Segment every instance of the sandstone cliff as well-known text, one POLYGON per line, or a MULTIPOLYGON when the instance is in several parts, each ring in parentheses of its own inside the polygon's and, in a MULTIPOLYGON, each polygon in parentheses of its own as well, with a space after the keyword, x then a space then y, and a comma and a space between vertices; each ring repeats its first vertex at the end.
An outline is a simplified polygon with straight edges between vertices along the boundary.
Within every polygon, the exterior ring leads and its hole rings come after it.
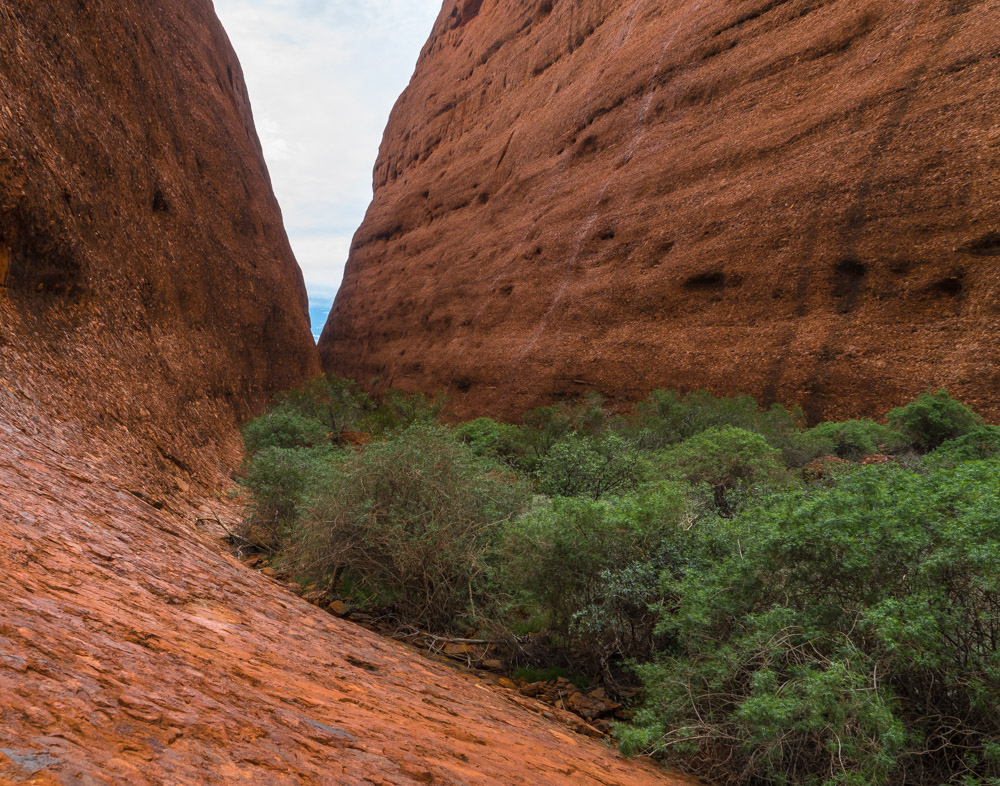
POLYGON ((999 415, 1000 202, 997 198, 1000 167, 1000 3, 995 0, 669 0, 447 0, 410 84, 392 114, 374 174, 375 198, 354 240, 344 284, 319 344, 325 366, 370 385, 450 391, 456 412, 516 415, 541 401, 594 388, 626 402, 659 387, 751 393, 763 399, 802 404, 812 418, 881 413, 929 386, 942 385, 995 418, 999 415))
POLYGON ((8 390, 47 403, 46 410, 79 424, 90 435, 127 444, 139 456, 134 469, 153 488, 168 474, 210 476, 237 451, 236 420, 261 407, 272 393, 319 372, 309 329, 304 285, 287 240, 262 156, 238 62, 208 0, 98 2, 5 0, 0 7, 0 375, 8 390))
POLYGON ((650 763, 625 762, 601 744, 522 707, 524 698, 491 692, 481 684, 316 609, 276 584, 244 567, 224 550, 217 515, 232 526, 235 511, 222 500, 240 446, 235 425, 274 392, 318 371, 301 278, 292 258, 260 153, 240 69, 208 0, 0 0, 0 467, 0 783, 133 784, 555 783, 638 784, 672 782, 650 763))

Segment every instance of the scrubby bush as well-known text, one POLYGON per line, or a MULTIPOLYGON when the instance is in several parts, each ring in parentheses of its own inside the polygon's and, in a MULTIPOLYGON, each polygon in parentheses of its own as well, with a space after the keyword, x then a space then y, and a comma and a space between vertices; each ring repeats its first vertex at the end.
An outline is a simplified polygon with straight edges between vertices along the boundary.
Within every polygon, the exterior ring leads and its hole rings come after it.
POLYGON ((930 452, 946 441, 955 439, 970 432, 982 424, 982 419, 966 406, 954 399, 942 388, 935 392, 927 391, 905 407, 892 410, 887 417, 889 425, 909 438, 913 445, 922 452, 930 452))
POLYGON ((529 494, 525 485, 493 463, 478 458, 443 427, 419 423, 352 456, 350 461, 341 462, 303 516, 290 557, 297 572, 323 578, 334 586, 342 575, 373 604, 389 606, 416 623, 438 630, 453 629, 464 615, 475 613, 477 604, 490 603, 491 568, 503 525, 522 509, 529 494))
POLYGON ((780 451, 780 459, 786 467, 800 467, 817 458, 829 454, 829 444, 826 440, 805 428, 806 422, 804 414, 798 407, 788 409, 781 405, 775 404, 768 409, 760 412, 751 430, 761 434, 771 446, 780 451))
POLYGON ((456 436, 471 449, 474 454, 482 458, 497 459, 514 468, 523 466, 528 451, 528 447, 519 428, 509 424, 499 422, 483 417, 457 425, 455 429, 456 436))
POLYGON ((887 784, 994 783, 1000 776, 1000 562, 1000 463, 975 461, 953 470, 936 470, 924 475, 896 467, 865 467, 843 474, 837 486, 773 495, 764 505, 747 509, 709 539, 697 541, 707 552, 689 552, 689 571, 666 589, 679 599, 674 615, 665 615, 659 630, 677 643, 676 651, 640 668, 647 695, 635 727, 618 731, 626 750, 664 754, 679 763, 699 762, 701 771, 720 781, 739 783, 887 784))
POLYGON ((244 427, 243 434, 245 450, 249 457, 267 448, 275 448, 288 449, 317 447, 329 443, 329 431, 321 422, 304 416, 293 408, 286 406, 279 406, 268 413, 252 421, 244 427))
POLYGON ((761 409, 753 398, 748 396, 718 397, 704 391, 693 392, 683 397, 674 391, 661 390, 653 392, 647 400, 636 405, 631 423, 630 435, 641 448, 649 450, 661 449, 683 441, 709 429, 729 426, 760 434, 781 453, 781 460, 787 467, 799 467, 824 454, 828 449, 828 444, 805 430, 805 416, 799 408, 789 409, 777 403, 766 409, 761 409))
MULTIPOLYGON (((554 444, 573 431, 573 424, 568 405, 554 405, 536 408, 525 415, 523 419, 523 436, 535 462, 545 456, 554 444)), ((529 461, 529 467, 533 467, 529 461)))
POLYGON ((657 449, 680 442, 712 427, 733 426, 751 430, 757 421, 758 407, 757 402, 749 396, 717 397, 706 391, 696 391, 683 396, 673 390, 657 390, 646 399, 635 406, 635 420, 641 432, 640 445, 646 449, 657 449))
POLYGON ((824 422, 814 427, 807 433, 828 447, 827 455, 834 455, 847 460, 857 460, 874 454, 895 452, 904 446, 907 440, 899 432, 868 419, 860 419, 841 422, 824 422))
POLYGON ((266 552, 274 552, 287 544, 289 536, 299 520, 303 507, 329 476, 333 466, 333 454, 328 446, 314 447, 285 447, 272 444, 258 449, 248 461, 242 483, 251 493, 251 501, 237 534, 248 543, 266 552))
POLYGON ((731 492, 738 488, 758 484, 789 483, 790 476, 779 461, 780 453, 759 434, 729 426, 710 428, 695 435, 679 445, 660 454, 662 465, 666 472, 694 484, 706 484, 711 488, 716 506, 721 513, 728 514, 732 512, 731 492))
POLYGON ((632 494, 602 499, 561 497, 522 516, 510 525, 503 550, 505 556, 504 585, 519 592, 521 601, 545 618, 549 628, 571 641, 585 642, 582 649, 591 666, 606 667, 615 658, 650 656, 656 616, 649 606, 659 600, 660 573, 678 567, 678 543, 687 537, 688 505, 684 487, 675 483, 647 485, 632 494))
POLYGON ((596 499, 609 494, 621 493, 635 488, 648 475, 649 467, 641 453, 622 437, 612 433, 589 437, 572 432, 554 443, 538 463, 538 488, 544 494, 552 496, 588 496, 596 499))
POLYGON ((1000 457, 1000 427, 986 425, 978 427, 963 436, 943 443, 926 457, 926 462, 931 465, 956 466, 964 462, 988 459, 1000 457))
POLYGON ((281 395, 278 400, 280 408, 296 412, 305 418, 313 420, 323 425, 336 443, 344 431, 364 430, 364 420, 375 411, 376 405, 365 392, 361 391, 356 382, 328 374, 309 381, 300 388, 281 395))

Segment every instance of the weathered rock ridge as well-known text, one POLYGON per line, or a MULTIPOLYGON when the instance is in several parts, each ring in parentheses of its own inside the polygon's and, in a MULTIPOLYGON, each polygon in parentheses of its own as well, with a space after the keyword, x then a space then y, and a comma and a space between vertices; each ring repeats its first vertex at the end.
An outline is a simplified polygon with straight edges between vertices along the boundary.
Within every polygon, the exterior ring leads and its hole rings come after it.
POLYGON ((752 393, 764 400, 801 404, 812 417, 879 413, 936 384, 998 418, 1000 296, 1000 125, 1000 3, 995 0, 735 0, 446 1, 414 76, 391 116, 374 174, 375 198, 353 243, 346 278, 319 344, 325 367, 378 386, 449 391, 456 412, 515 415, 545 400, 594 388, 625 402, 658 387, 752 393))
POLYGON ((650 762, 625 762, 604 746, 522 707, 525 698, 506 696, 319 610, 243 566, 225 551, 216 514, 232 526, 234 511, 222 500, 239 447, 236 422, 260 407, 272 393, 319 371, 300 274, 290 252, 256 138, 240 68, 209 1, 0 0, 0 604, 0 784, 196 784, 497 783, 648 784, 672 782, 650 762))

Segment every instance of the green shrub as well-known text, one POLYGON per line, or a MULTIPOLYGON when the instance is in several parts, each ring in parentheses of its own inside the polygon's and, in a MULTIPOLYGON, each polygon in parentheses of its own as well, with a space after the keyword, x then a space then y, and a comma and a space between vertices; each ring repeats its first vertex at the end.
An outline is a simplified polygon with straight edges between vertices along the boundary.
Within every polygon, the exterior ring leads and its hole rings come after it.
POLYGON ((247 461, 245 477, 240 481, 252 494, 250 504, 237 534, 249 543, 267 552, 274 552, 286 545, 290 534, 299 520, 303 508, 329 475, 333 466, 333 454, 329 446, 305 448, 269 445, 261 448, 247 461))
POLYGON ((474 454, 482 458, 497 459, 512 467, 522 467, 528 448, 518 427, 483 417, 461 424, 455 428, 455 435, 472 450, 474 454))
POLYGON ((972 462, 953 470, 939 469, 924 475, 896 467, 864 467, 842 475, 835 486, 776 495, 730 520, 690 551, 688 572, 664 589, 676 601, 676 613, 664 617, 659 631, 677 643, 677 650, 640 669, 647 696, 634 728, 619 730, 626 750, 651 752, 694 764, 713 781, 737 783, 889 784, 994 783, 1000 776, 1000 625, 1000 462, 972 462))
POLYGON ((834 455, 847 460, 857 460, 871 455, 894 452, 904 446, 906 439, 899 432, 868 419, 861 419, 842 422, 825 422, 816 426, 807 433, 829 445, 830 450, 826 455, 834 455))
POLYGON ((590 437, 571 432, 554 443, 538 463, 538 488, 544 494, 552 496, 589 496, 596 499, 609 494, 622 493, 635 488, 648 474, 649 468, 641 453, 622 437, 612 433, 590 437))
POLYGON ((717 397, 706 391, 696 391, 683 396, 673 390, 658 390, 651 394, 647 400, 636 405, 634 409, 636 422, 641 434, 640 444, 645 449, 658 449, 687 439, 709 428, 725 426, 733 426, 750 430, 754 428, 758 418, 758 406, 756 401, 749 396, 717 397))
POLYGON ((805 419, 801 410, 776 404, 767 409, 760 409, 754 399, 748 396, 716 397, 704 391, 697 391, 682 397, 674 391, 660 391, 653 392, 647 400, 636 405, 632 422, 633 439, 642 449, 652 450, 664 448, 690 438, 708 429, 729 426, 761 434, 771 446, 780 450, 782 463, 790 467, 799 467, 829 451, 828 444, 805 431, 805 419))
POLYGON ((934 392, 928 391, 904 407, 892 410, 888 415, 888 424, 909 438, 916 448, 922 452, 930 452, 945 442, 963 436, 982 424, 982 419, 966 406, 955 400, 943 388, 934 392))
POLYGON ((926 457, 926 462, 931 465, 956 466, 964 462, 988 459, 1000 457, 1000 429, 996 426, 987 425, 981 426, 958 438, 943 443, 926 457))
POLYGON ((320 422, 333 437, 334 441, 338 441, 342 432, 363 430, 363 422, 375 409, 375 405, 367 394, 362 391, 354 381, 328 374, 309 381, 299 389, 285 393, 278 398, 279 407, 297 412, 304 417, 320 422))
POLYGON ((362 430, 375 435, 385 435, 404 430, 413 425, 437 423, 446 400, 440 396, 431 396, 421 393, 408 394, 397 390, 390 390, 382 395, 381 402, 377 408, 365 417, 361 424, 362 430))
POLYGON ((568 407, 563 405, 555 405, 537 408, 526 414, 523 419, 523 434, 526 443, 536 461, 545 456, 554 444, 573 431, 573 423, 568 407))
POLYGON ((652 649, 656 615, 648 607, 659 598, 660 573, 674 565, 678 543, 685 538, 688 507, 684 488, 674 483, 648 485, 630 495, 595 500, 579 497, 558 497, 511 523, 503 550, 505 559, 502 584, 520 593, 521 602, 546 619, 548 627, 570 641, 581 641, 591 664, 608 664, 613 658, 648 657, 652 649))
POLYGON ((800 467, 819 457, 830 454, 830 446, 828 441, 811 430, 805 430, 805 417, 803 412, 797 407, 790 410, 779 404, 774 404, 767 410, 760 412, 752 430, 762 434, 770 445, 780 451, 782 463, 789 467, 800 467))
POLYGON ((725 426, 710 428, 695 435, 679 445, 660 454, 663 468, 671 475, 682 478, 693 484, 707 484, 712 490, 715 503, 719 511, 725 514, 731 513, 733 508, 731 494, 736 488, 757 484, 789 483, 790 476, 779 461, 780 452, 769 445, 762 435, 738 428, 725 426))
POLYGON ((441 426, 415 424, 384 442, 374 443, 339 465, 305 513, 289 556, 298 572, 325 578, 334 586, 342 575, 350 578, 351 584, 374 604, 390 606, 410 620, 437 630, 453 629, 463 615, 475 613, 475 606, 490 603, 492 565, 503 524, 524 507, 529 490, 510 474, 479 458, 441 426))
POLYGON ((280 448, 284 449, 309 448, 329 444, 329 431, 322 423, 307 417, 287 406, 280 406, 247 424, 243 430, 244 445, 247 456, 251 456, 266 448, 280 448))

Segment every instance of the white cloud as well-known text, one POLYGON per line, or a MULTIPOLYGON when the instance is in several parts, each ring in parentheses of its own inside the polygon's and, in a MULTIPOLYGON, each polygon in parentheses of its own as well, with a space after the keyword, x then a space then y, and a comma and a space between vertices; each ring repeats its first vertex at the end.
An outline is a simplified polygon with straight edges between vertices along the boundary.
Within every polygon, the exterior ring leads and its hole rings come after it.
POLYGON ((372 170, 391 107, 406 84, 441 6, 441 0, 215 0, 216 10, 228 32, 244 70, 259 135, 292 245, 302 268, 313 303, 332 298, 340 283, 351 237, 360 224, 371 198, 372 170))

